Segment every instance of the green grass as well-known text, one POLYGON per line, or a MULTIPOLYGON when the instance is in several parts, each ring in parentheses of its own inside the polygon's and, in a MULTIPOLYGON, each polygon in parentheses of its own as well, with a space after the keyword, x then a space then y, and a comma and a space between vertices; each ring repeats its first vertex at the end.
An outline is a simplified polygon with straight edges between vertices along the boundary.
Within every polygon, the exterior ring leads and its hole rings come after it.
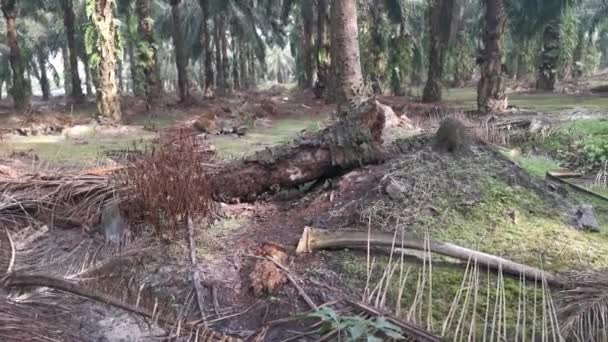
POLYGON ((505 155, 518 164, 521 168, 525 170, 532 175, 539 177, 544 178, 548 171, 555 171, 560 169, 559 163, 546 156, 536 156, 532 155, 524 156, 510 156, 507 152, 505 155))
MULTIPOLYGON (((508 94, 509 104, 518 107, 536 111, 547 112, 558 112, 579 107, 584 107, 591 110, 608 110, 608 96, 547 93, 533 93, 531 94, 508 94)), ((448 89, 444 91, 444 100, 457 106, 473 110, 476 106, 476 89, 472 88, 455 88, 453 89, 448 89)))
POLYGON ((131 137, 97 138, 86 139, 80 142, 72 139, 65 139, 60 136, 34 136, 30 137, 20 137, 5 141, 0 146, 0 151, 4 154, 8 154, 21 151, 28 152, 39 157, 42 160, 53 162, 68 162, 91 163, 105 157, 104 152, 113 150, 132 149, 135 145, 140 147, 152 136, 144 136, 135 138, 131 137))
POLYGON ((292 119, 279 119, 272 123, 272 127, 266 128, 255 128, 249 131, 245 136, 238 138, 231 136, 216 136, 211 138, 211 141, 221 156, 232 158, 237 158, 261 149, 279 144, 290 140, 297 136, 298 133, 304 130, 313 130, 318 128, 317 124, 320 120, 304 118, 292 119))

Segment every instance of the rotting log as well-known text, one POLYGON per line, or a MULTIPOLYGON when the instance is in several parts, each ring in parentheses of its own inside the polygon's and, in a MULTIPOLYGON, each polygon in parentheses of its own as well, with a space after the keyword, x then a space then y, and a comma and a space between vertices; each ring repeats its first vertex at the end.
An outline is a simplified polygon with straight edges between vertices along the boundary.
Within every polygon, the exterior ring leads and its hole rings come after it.
POLYGON ((330 231, 317 229, 310 227, 306 227, 296 249, 297 253, 307 253, 318 250, 342 248, 352 248, 365 249, 378 246, 395 247, 397 252, 400 249, 411 249, 424 251, 430 248, 430 252, 465 261, 475 262, 479 265, 496 271, 500 270, 505 273, 517 276, 523 275, 527 280, 545 280, 548 284, 560 287, 564 285, 563 281, 556 276, 537 268, 515 262, 493 255, 473 250, 453 244, 432 240, 427 241, 406 233, 402 239, 399 235, 396 239, 394 234, 383 232, 370 232, 350 230, 330 231))
POLYGON ((363 165, 377 163, 383 160, 382 142, 382 133, 385 122, 384 114, 376 101, 370 100, 347 112, 345 116, 340 116, 334 124, 319 132, 299 139, 292 144, 279 146, 261 151, 248 158, 225 165, 211 177, 211 182, 214 198, 229 201, 236 199, 245 201, 250 200, 274 187, 294 187, 321 178, 335 175, 363 165))

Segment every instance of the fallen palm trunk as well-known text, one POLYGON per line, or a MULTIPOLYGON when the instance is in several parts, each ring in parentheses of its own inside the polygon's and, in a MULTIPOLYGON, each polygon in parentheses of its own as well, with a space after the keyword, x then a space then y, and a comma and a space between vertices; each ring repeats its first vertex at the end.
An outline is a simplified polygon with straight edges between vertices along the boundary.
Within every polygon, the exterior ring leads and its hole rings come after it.
POLYGON ((347 231, 329 231, 306 227, 296 249, 298 253, 305 253, 318 250, 338 248, 353 248, 366 249, 370 247, 380 246, 420 250, 425 251, 430 244, 430 252, 431 252, 465 261, 472 261, 493 270, 501 270, 505 273, 518 276, 522 275, 528 280, 543 279, 550 285, 563 286, 563 281, 557 277, 540 269, 511 261, 500 257, 451 244, 432 240, 426 241, 410 235, 404 237, 403 242, 395 240, 394 234, 381 232, 347 231))
POLYGON ((340 118, 336 123, 320 132, 289 145, 282 145, 275 148, 261 151, 244 160, 225 165, 212 178, 213 195, 216 199, 229 200, 237 199, 250 200, 274 187, 294 187, 324 177, 334 175, 367 164, 378 163, 382 158, 382 133, 385 122, 384 113, 377 102, 369 101, 340 118))

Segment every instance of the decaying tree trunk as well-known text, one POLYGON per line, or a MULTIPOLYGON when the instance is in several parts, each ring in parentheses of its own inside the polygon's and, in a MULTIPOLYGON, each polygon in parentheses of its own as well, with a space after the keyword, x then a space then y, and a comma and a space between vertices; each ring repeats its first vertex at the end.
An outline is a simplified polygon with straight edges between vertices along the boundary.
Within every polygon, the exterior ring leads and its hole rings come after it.
POLYGON ((294 187, 320 178, 332 176, 366 164, 378 163, 383 159, 382 146, 382 133, 385 122, 384 113, 375 101, 369 101, 350 111, 333 125, 314 135, 296 142, 292 145, 283 145, 276 148, 261 151, 249 158, 225 166, 211 178, 212 187, 215 198, 226 200, 250 200, 274 187, 294 187))

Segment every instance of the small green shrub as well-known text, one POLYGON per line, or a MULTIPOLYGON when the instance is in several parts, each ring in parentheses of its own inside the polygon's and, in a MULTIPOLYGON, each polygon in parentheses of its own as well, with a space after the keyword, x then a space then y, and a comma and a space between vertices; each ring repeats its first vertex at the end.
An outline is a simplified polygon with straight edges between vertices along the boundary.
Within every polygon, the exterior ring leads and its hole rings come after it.
POLYGON ((327 307, 323 307, 307 315, 308 318, 314 318, 321 319, 322 323, 320 333, 324 335, 333 331, 337 330, 340 335, 347 341, 352 342, 359 341, 378 342, 387 340, 376 336, 379 335, 392 339, 399 340, 403 340, 406 338, 402 335, 401 328, 389 322, 384 317, 376 317, 372 319, 365 319, 359 316, 342 316, 332 309, 327 307))

